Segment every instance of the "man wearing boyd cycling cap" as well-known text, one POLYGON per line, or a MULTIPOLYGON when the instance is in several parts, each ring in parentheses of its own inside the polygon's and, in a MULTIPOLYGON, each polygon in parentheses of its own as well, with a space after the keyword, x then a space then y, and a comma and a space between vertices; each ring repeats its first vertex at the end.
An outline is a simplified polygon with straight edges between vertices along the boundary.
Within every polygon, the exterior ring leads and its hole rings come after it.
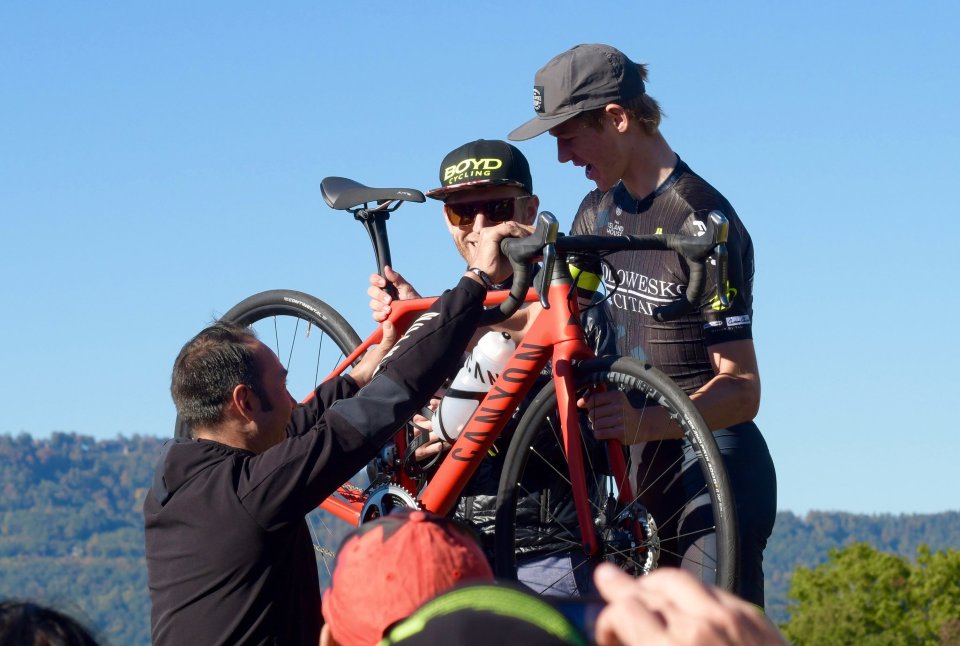
MULTIPOLYGON (((426 192, 426 196, 443 201, 444 222, 468 268, 473 266, 477 241, 485 228, 505 222, 528 226, 534 222, 540 202, 532 190, 532 179, 528 161, 517 148, 503 141, 482 139, 459 146, 444 157, 439 170, 440 187, 426 192)), ((590 590, 590 571, 580 566, 584 558, 570 549, 578 540, 576 512, 568 486, 549 472, 541 482, 532 477, 524 481, 526 495, 517 507, 517 544, 523 554, 518 559, 519 580, 534 590, 562 596, 582 594, 590 590)), ((484 460, 464 489, 455 512, 456 517, 468 523, 479 533, 488 556, 493 554, 497 491, 506 455, 507 442, 498 440, 499 452, 484 460)), ((608 307, 589 308, 582 316, 586 341, 600 356, 615 353, 615 336, 608 307)), ((373 273, 368 293, 374 320, 383 321, 390 312, 391 297, 384 291, 384 278, 373 273)), ((539 304, 531 304, 494 329, 509 333, 517 343, 541 309, 539 304)), ((400 299, 418 298, 420 294, 400 275, 387 267, 386 276, 396 285, 400 299)), ((559 445, 545 437, 540 454, 561 459, 559 445)), ((508 276, 489 277, 488 288, 495 290, 509 287, 508 276)), ((436 442, 417 450, 417 455, 424 458, 441 450, 441 443, 436 442)), ((519 414, 510 421, 500 437, 507 438, 519 420, 519 414)), ((430 430, 431 423, 419 416, 414 422, 430 430)), ((542 383, 528 394, 525 405, 541 390, 542 383)))
MULTIPOLYGON (((510 140, 526 140, 547 132, 556 138, 559 161, 581 167, 598 188, 584 198, 572 227, 572 234, 615 235, 680 234, 695 235, 704 231, 707 214, 716 208, 729 219, 729 309, 723 312, 709 296, 717 291, 710 272, 700 309, 676 321, 658 324, 651 315, 654 306, 677 299, 689 282, 688 269, 677 254, 666 252, 625 252, 611 256, 614 274, 604 266, 603 282, 611 290, 618 278, 621 285, 612 298, 614 320, 624 334, 618 339, 619 353, 647 359, 677 382, 691 397, 714 432, 731 480, 738 509, 741 544, 740 596, 763 608, 762 553, 773 526, 776 509, 776 475, 765 441, 753 421, 760 406, 760 382, 752 335, 753 248, 751 238, 730 203, 675 155, 660 131, 661 112, 658 103, 646 93, 646 66, 636 64, 614 47, 593 44, 577 46, 553 58, 535 74, 533 93, 535 117, 509 134, 510 140)), ((661 564, 670 556, 668 550, 678 554, 710 552, 715 542, 697 506, 708 505, 697 463, 680 430, 661 409, 648 410, 643 414, 622 402, 620 392, 597 393, 580 402, 591 409, 596 435, 629 444, 634 465, 655 463, 647 482, 664 470, 663 488, 644 496, 642 502, 655 514, 660 500, 691 501, 681 518, 660 526, 660 538, 680 542, 661 551, 661 564), (671 451, 645 451, 646 441, 677 437, 671 451)))

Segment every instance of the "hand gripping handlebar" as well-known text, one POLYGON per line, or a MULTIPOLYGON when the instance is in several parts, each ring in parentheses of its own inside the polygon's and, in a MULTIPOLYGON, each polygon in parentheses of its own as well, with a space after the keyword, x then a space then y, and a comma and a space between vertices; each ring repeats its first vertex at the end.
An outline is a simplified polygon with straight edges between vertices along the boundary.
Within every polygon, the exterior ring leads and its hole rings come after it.
MULTIPOLYGON (((712 253, 717 289, 716 297, 722 310, 730 306, 727 291, 727 255, 726 244, 729 226, 728 220, 718 211, 711 211, 707 216, 706 230, 696 236, 683 236, 674 234, 637 236, 558 236, 558 221, 550 212, 540 212, 534 234, 525 238, 511 238, 501 241, 501 250, 513 266, 514 278, 510 294, 500 305, 485 309, 480 324, 486 326, 501 322, 514 314, 521 305, 532 281, 530 267, 533 260, 541 256, 551 265, 558 253, 563 258, 569 253, 588 251, 597 253, 634 250, 669 250, 680 254, 688 263, 690 276, 687 288, 678 301, 653 309, 653 317, 660 322, 677 319, 699 307, 706 277, 706 262, 712 253)), ((544 302, 548 280, 545 280, 540 296, 544 302)), ((552 275, 552 267, 544 267, 545 279, 552 275)))
POLYGON ((500 245, 502 253, 507 257, 513 269, 513 280, 508 297, 499 305, 485 309, 480 320, 480 326, 490 326, 504 321, 514 314, 523 303, 533 278, 531 268, 534 259, 542 255, 546 247, 556 242, 560 225, 555 216, 545 211, 539 214, 535 230, 530 236, 523 238, 508 238, 501 241, 500 245))

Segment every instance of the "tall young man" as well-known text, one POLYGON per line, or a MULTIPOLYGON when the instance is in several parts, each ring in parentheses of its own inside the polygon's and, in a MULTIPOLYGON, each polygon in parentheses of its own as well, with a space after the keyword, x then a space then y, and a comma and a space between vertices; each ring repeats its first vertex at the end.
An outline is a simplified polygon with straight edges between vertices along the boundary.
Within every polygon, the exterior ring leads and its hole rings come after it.
MULTIPOLYGON (((660 132, 660 106, 645 92, 646 66, 637 65, 615 48, 604 45, 580 45, 555 57, 536 73, 533 87, 535 117, 512 132, 510 140, 526 140, 547 132, 556 138, 559 162, 585 168, 586 177, 598 186, 583 200, 572 228, 573 234, 632 235, 683 233, 691 236, 705 230, 706 215, 715 208, 730 219, 728 296, 733 307, 723 312, 706 296, 698 310, 677 321, 659 324, 651 316, 653 306, 678 298, 688 283, 688 268, 677 255, 669 252, 629 252, 610 257, 621 285, 613 300, 613 316, 623 334, 618 340, 620 353, 646 358, 677 382, 692 398, 715 434, 731 479, 738 508, 741 540, 740 596, 763 608, 762 553, 773 526, 776 507, 776 476, 764 439, 753 421, 760 403, 760 382, 752 335, 753 246, 749 234, 729 202, 676 155, 660 132)), ((694 496, 703 484, 690 446, 683 441, 681 431, 660 408, 641 413, 625 403, 618 392, 594 394, 580 403, 590 408, 597 436, 632 444, 632 462, 639 467, 655 460, 665 470, 683 455, 682 468, 676 478, 661 477, 664 488, 645 497, 644 502, 655 514, 660 501, 671 500, 670 509, 694 496), (675 437, 672 456, 666 451, 645 451, 645 442, 675 437)), ((712 534, 702 527, 697 505, 708 504, 705 495, 692 499, 676 528, 674 520, 659 529, 661 537, 692 535, 696 540, 680 542, 678 553, 711 551, 712 534)), ((606 273, 604 283, 612 290, 615 276, 606 273)), ((705 294, 715 293, 715 285, 708 283, 705 294)))
MULTIPOLYGON (((532 193, 532 178, 527 160, 518 149, 503 141, 479 140, 458 147, 445 157, 440 168, 440 187, 427 192, 426 196, 443 201, 444 222, 468 268, 475 265, 477 242, 488 228, 507 222, 529 228, 535 221, 540 200, 532 193)), ((580 538, 569 530, 576 527, 576 513, 567 488, 561 482, 551 482, 547 488, 539 483, 528 483, 527 491, 531 492, 518 511, 518 544, 525 553, 518 560, 518 575, 521 581, 536 591, 561 596, 580 595, 590 589, 590 572, 570 560, 581 558, 568 548, 580 538)), ((488 553, 492 553, 497 491, 507 447, 505 442, 497 455, 484 460, 465 489, 457 507, 456 515, 478 530, 488 553)), ((604 307, 588 309, 583 318, 587 341, 599 355, 612 354, 615 348, 613 331, 604 307)), ((507 332, 518 342, 541 309, 539 304, 531 304, 494 329, 507 332)), ((386 283, 381 276, 373 274, 368 292, 375 321, 383 321, 389 313, 392 300, 383 289, 386 283)), ((400 299, 418 298, 419 294, 401 275, 387 267, 386 276, 396 285, 400 299)), ((491 289, 504 288, 511 276, 504 274, 490 277, 491 289)), ((423 456, 441 450, 442 444, 435 443, 417 454, 423 456)), ((545 438, 543 451, 558 450, 555 439, 545 438)), ((418 423, 429 429, 429 422, 417 417, 418 423)), ((528 397, 535 397, 538 387, 528 397)))

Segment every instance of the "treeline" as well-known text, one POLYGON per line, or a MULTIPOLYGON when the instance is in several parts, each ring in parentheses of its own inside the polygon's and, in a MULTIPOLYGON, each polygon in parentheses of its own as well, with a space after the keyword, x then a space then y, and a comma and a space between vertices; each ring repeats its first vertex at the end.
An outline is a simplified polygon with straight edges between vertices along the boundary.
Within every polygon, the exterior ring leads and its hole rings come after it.
POLYGON ((163 440, 151 437, 99 441, 73 434, 54 433, 49 440, 34 440, 27 435, 0 435, 0 597, 28 598, 60 607, 73 614, 83 614, 112 644, 149 645, 149 606, 143 543, 142 502, 152 479, 153 465, 163 440))
POLYGON ((887 515, 862 515, 839 512, 810 512, 804 519, 789 512, 778 513, 773 534, 764 553, 764 564, 767 609, 770 617, 779 623, 787 621, 787 595, 796 567, 813 568, 828 561, 831 548, 841 548, 857 543, 867 543, 879 551, 914 559, 921 545, 926 545, 933 550, 960 549, 960 512, 952 511, 937 514, 887 515))
MULTIPOLYGON (((48 440, 35 440, 27 435, 0 435, 0 597, 30 598, 84 614, 112 644, 149 645, 149 601, 143 548, 142 507, 162 440, 149 437, 97 441, 80 435, 56 433, 48 440)), ((864 542, 881 551, 915 559, 921 543, 935 550, 947 548, 960 549, 960 512, 929 515, 871 516, 816 511, 803 518, 782 511, 766 552, 767 605, 770 617, 779 623, 787 621, 787 593, 797 566, 813 568, 828 561, 830 548, 864 542)), ((346 528, 342 522, 328 518, 325 523, 314 522, 321 545, 335 550, 346 528)), ((319 568, 322 581, 328 577, 322 564, 319 568)))

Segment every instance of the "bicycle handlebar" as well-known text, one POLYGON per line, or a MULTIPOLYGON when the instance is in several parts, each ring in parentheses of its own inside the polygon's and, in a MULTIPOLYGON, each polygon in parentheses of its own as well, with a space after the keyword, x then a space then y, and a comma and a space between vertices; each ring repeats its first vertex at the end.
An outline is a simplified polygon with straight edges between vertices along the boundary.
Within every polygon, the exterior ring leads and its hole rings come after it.
MULTIPOLYGON (((579 251, 606 252, 637 250, 673 251, 684 257, 690 268, 690 278, 687 288, 679 300, 652 310, 654 318, 661 322, 677 319, 695 309, 699 306, 706 277, 706 260, 713 253, 716 267, 717 298, 722 308, 729 307, 727 292, 727 256, 726 243, 729 225, 727 219, 718 211, 711 211, 707 218, 706 230, 700 236, 683 236, 674 234, 612 237, 583 235, 558 237, 558 221, 552 214, 546 211, 540 213, 534 233, 526 238, 511 238, 501 241, 501 250, 509 260, 514 270, 514 278, 510 294, 500 305, 485 310, 481 318, 481 326, 488 326, 504 321, 515 313, 522 303, 532 281, 530 269, 533 259, 542 255, 552 263, 555 254, 564 255, 579 251)), ((552 267, 543 267, 548 272, 543 285, 548 285, 552 267)), ((543 292, 541 302, 546 300, 543 292)))
POLYGON ((499 305, 485 309, 480 319, 480 326, 488 326, 503 322, 514 314, 523 303, 532 281, 531 267, 534 259, 542 255, 546 246, 554 243, 557 239, 559 224, 556 218, 550 213, 545 211, 540 213, 535 230, 530 236, 523 238, 508 238, 501 241, 500 246, 503 253, 508 259, 513 269, 513 280, 508 297, 499 305))

